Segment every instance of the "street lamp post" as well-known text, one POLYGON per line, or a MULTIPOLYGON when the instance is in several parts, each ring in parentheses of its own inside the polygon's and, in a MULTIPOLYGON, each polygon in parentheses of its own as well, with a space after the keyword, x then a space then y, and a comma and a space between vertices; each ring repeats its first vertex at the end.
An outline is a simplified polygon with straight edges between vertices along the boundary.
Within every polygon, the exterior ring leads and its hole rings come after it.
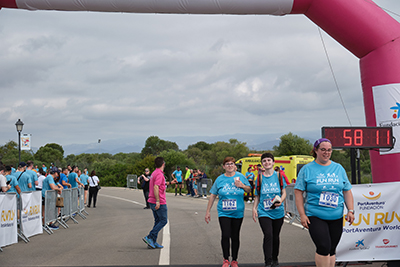
POLYGON ((21 134, 23 127, 24 124, 20 119, 15 123, 18 134, 18 139, 19 155, 19 160, 18 165, 21 161, 21 134))

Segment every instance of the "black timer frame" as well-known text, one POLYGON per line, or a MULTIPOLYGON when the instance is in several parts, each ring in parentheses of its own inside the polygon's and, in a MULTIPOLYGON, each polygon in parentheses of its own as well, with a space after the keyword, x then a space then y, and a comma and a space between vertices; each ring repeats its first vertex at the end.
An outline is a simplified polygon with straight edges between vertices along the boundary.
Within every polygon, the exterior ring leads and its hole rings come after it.
MULTIPOLYGON (((393 136, 393 132, 392 127, 322 127, 321 130, 323 138, 327 138, 331 140, 332 144, 332 148, 350 148, 351 174, 351 183, 356 184, 358 179, 358 184, 361 184, 360 157, 357 154, 357 149, 374 149, 385 148, 390 150, 393 149, 395 143, 395 139, 393 136), (387 138, 388 144, 380 146, 379 144, 369 145, 364 146, 364 140, 359 144, 352 143, 346 146, 342 140, 338 140, 338 138, 345 138, 343 135, 338 135, 338 133, 344 133, 344 131, 349 131, 355 133, 356 130, 363 133, 362 137, 358 136, 356 138, 365 138, 364 133, 367 132, 368 134, 374 131, 386 130, 388 135, 387 138)), ((369 136, 366 138, 370 138, 369 136)), ((350 138, 352 137, 345 137, 350 138)))

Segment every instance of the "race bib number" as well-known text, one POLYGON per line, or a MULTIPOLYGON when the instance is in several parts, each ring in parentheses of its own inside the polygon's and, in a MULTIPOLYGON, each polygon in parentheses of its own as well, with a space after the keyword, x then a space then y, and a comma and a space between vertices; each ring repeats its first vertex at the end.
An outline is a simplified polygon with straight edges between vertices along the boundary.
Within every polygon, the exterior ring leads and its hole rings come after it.
POLYGON ((270 210, 272 205, 272 199, 270 198, 266 199, 265 198, 263 202, 264 208, 264 210, 270 210))
POLYGON ((207 188, 207 184, 202 184, 202 188, 207 188))
POLYGON ((333 208, 337 208, 338 207, 339 195, 340 194, 329 192, 322 192, 320 195, 319 205, 333 208))
POLYGON ((236 199, 224 199, 226 200, 222 200, 222 209, 225 210, 237 210, 237 204, 236 199))

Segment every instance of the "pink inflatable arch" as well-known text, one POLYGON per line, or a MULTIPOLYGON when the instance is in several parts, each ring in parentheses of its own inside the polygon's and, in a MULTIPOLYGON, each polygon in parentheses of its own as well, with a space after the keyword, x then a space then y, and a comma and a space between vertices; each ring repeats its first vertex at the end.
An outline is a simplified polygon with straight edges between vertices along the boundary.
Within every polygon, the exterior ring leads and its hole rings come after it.
MULTIPOLYGON (((367 126, 392 126, 394 134, 400 141, 400 111, 395 107, 400 105, 400 24, 370 0, 244 0, 119 0, 0 0, 0 7, 35 10, 89 11, 112 12, 157 13, 217 14, 268 14, 272 15, 303 14, 319 26, 352 53, 360 59, 360 65, 366 120, 367 126)), ((371 159, 373 182, 381 182, 400 181, 400 145, 396 145, 392 151, 388 152, 370 151, 371 159)))

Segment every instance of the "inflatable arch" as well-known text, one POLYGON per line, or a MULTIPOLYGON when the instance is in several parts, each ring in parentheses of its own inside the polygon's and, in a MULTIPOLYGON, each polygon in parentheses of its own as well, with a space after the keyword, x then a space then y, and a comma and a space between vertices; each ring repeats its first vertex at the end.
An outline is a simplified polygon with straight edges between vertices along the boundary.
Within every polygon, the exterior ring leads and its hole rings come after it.
MULTIPOLYGON (((228 0, 0 0, 0 7, 33 10, 88 11, 111 12, 156 13, 216 14, 268 14, 272 15, 303 14, 324 30, 358 58, 360 58, 360 68, 366 119, 367 126, 392 126, 394 134, 400 142, 400 40, 400 24, 380 8, 371 0, 228 0)), ((389 152, 370 151, 372 174, 374 182, 381 182, 400 181, 400 144, 397 144, 393 150, 389 152)))

